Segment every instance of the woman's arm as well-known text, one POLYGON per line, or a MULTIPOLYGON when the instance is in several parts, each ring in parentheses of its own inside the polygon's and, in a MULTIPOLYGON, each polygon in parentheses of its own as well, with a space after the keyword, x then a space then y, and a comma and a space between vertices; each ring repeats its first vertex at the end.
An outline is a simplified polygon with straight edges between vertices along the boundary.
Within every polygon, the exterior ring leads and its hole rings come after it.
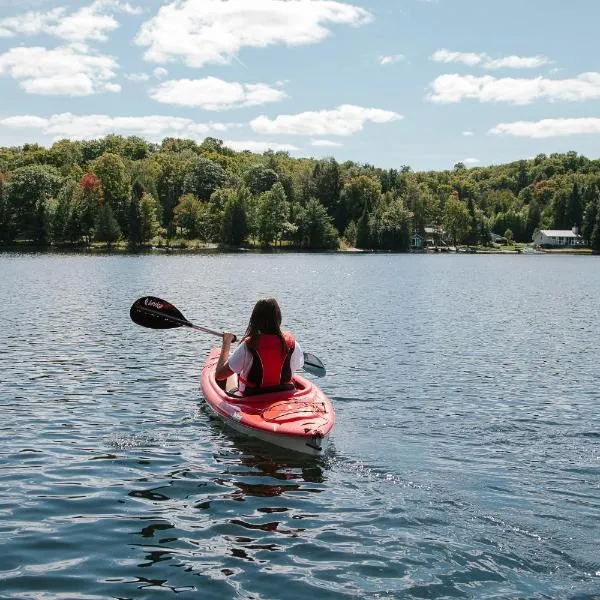
POLYGON ((228 361, 231 343, 235 336, 231 332, 223 332, 223 337, 221 351, 216 367, 215 376, 217 380, 223 380, 233 374, 233 372, 229 366, 228 361))

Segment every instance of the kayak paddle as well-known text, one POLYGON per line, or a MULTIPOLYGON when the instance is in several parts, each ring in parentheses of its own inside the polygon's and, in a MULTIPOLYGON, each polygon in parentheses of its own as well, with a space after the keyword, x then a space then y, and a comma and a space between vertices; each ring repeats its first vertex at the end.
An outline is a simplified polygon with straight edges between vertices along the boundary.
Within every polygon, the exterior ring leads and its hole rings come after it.
MULTIPOLYGON (((144 327, 155 329, 169 329, 183 326, 223 338, 222 332, 196 325, 185 318, 183 314, 172 304, 159 298, 151 296, 147 296, 137 299, 130 309, 130 317, 137 324, 144 327)), ((326 372, 325 366, 319 358, 312 353, 304 352, 304 370, 316 376, 321 377, 325 376, 326 372)), ((238 340, 235 335, 233 341, 238 340)))

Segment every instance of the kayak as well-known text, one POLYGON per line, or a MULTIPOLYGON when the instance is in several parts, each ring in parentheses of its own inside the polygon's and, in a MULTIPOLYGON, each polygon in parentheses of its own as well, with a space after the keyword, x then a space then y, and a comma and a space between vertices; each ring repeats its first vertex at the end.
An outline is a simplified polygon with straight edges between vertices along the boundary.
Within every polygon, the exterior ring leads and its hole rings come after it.
POLYGON ((220 352, 220 348, 215 348, 210 353, 203 367, 201 379, 201 388, 208 407, 224 422, 237 431, 247 435, 287 449, 315 456, 322 455, 326 447, 329 434, 335 423, 335 412, 327 396, 312 382, 296 374, 293 377, 294 389, 244 397, 237 393, 228 393, 219 386, 215 378, 215 372, 220 352))

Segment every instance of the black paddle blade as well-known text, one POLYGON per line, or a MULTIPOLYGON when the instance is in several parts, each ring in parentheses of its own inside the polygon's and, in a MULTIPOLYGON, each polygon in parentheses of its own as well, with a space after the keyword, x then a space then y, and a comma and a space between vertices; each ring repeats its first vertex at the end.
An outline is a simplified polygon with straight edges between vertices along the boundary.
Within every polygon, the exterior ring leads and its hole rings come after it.
POLYGON ((148 296, 140 298, 131 306, 130 313, 130 317, 136 324, 153 329, 167 329, 179 327, 188 324, 187 320, 177 308, 168 302, 156 297, 148 296))
POLYGON ((326 375, 326 371, 325 367, 323 363, 318 357, 311 353, 305 352, 304 355, 304 364, 303 366, 304 370, 314 375, 319 377, 323 377, 326 375))

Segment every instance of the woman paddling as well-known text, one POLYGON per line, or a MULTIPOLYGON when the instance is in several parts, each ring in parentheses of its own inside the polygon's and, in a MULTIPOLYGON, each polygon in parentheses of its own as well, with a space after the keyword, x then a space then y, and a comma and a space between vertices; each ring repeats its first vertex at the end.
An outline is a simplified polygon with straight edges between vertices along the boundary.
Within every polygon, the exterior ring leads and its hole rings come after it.
POLYGON ((290 333, 281 330, 281 310, 275 298, 266 298, 258 301, 254 306, 247 329, 239 347, 229 356, 231 343, 235 336, 230 332, 223 332, 223 342, 215 373, 216 379, 222 381, 234 374, 238 374, 238 389, 244 396, 293 388, 292 378, 293 372, 303 367, 304 361, 302 349, 290 333))

